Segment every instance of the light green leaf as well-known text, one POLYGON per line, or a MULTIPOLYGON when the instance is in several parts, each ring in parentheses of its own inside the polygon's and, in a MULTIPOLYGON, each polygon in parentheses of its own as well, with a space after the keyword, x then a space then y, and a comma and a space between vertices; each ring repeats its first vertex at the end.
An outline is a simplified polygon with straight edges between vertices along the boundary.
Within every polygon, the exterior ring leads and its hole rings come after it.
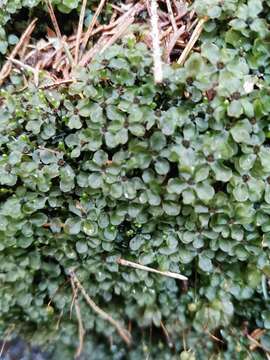
POLYGON ((184 182, 179 179, 175 178, 171 179, 170 179, 167 186, 167 189, 169 193, 181 194, 182 191, 187 188, 188 184, 184 182))
POLYGON ((206 256, 202 254, 200 255, 199 256, 199 260, 198 265, 201 270, 205 272, 211 272, 213 270, 213 266, 211 260, 206 256))
POLYGON ((214 196, 215 192, 213 187, 206 182, 204 182, 202 183, 196 184, 195 190, 199 198, 204 201, 208 201, 212 199, 214 196))
POLYGON ((249 197, 247 186, 244 184, 240 184, 233 189, 233 194, 236 200, 240 202, 242 202, 246 201, 249 197))
POLYGON ((233 100, 230 104, 227 110, 227 112, 230 117, 234 117, 238 118, 242 115, 243 111, 242 105, 240 100, 233 100))

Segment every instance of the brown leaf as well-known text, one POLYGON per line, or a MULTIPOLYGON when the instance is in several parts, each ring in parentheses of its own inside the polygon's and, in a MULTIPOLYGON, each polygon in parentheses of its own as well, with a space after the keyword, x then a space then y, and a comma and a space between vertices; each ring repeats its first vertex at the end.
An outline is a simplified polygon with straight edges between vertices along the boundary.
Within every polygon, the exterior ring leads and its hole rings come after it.
POLYGON ((212 101, 216 95, 216 91, 214 89, 210 89, 206 91, 206 96, 209 101, 212 101))
POLYGON ((267 331, 264 329, 263 329, 258 328, 254 330, 250 335, 251 337, 257 340, 258 339, 267 331))

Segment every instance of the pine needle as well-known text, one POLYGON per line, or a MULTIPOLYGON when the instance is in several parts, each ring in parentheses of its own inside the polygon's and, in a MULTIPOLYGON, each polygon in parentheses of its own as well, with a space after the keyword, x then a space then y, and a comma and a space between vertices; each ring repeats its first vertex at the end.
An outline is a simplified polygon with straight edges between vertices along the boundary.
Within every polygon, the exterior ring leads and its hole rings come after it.
POLYGON ((170 19, 174 32, 178 31, 177 30, 177 26, 174 16, 171 4, 171 1, 170 0, 166 0, 166 3, 170 19))
POLYGON ((189 41, 181 55, 177 62, 178 64, 183 65, 185 62, 189 54, 199 37, 203 29, 204 24, 208 19, 209 18, 205 17, 201 19, 200 19, 189 41))
POLYGON ((106 0, 101 0, 92 19, 91 23, 90 23, 85 35, 84 38, 82 46, 82 52, 85 49, 92 32, 97 20, 97 19, 101 12, 103 7, 104 7, 106 0))
POLYGON ((82 6, 81 9, 79 21, 77 33, 75 51, 74 62, 76 66, 78 64, 79 56, 79 50, 82 33, 83 28, 83 24, 85 16, 85 12, 87 3, 87 0, 83 0, 82 6))

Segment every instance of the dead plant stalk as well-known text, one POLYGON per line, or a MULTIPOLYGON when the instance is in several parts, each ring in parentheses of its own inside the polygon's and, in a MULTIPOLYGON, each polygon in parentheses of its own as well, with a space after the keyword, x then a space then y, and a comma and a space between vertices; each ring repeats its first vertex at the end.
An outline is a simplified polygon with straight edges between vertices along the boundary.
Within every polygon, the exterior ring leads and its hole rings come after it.
POLYGON ((162 271, 151 268, 147 266, 146 266, 130 261, 120 258, 117 261, 117 263, 123 266, 127 266, 130 267, 140 270, 142 270, 154 273, 168 277, 174 278, 180 280, 188 280, 188 278, 186 276, 176 273, 168 271, 162 271))
POLYGON ((151 24, 151 34, 153 50, 154 72, 154 78, 156 83, 161 83, 163 79, 162 66, 161 54, 159 29, 158 26, 158 8, 157 1, 155 0, 151 0, 150 12, 151 24))

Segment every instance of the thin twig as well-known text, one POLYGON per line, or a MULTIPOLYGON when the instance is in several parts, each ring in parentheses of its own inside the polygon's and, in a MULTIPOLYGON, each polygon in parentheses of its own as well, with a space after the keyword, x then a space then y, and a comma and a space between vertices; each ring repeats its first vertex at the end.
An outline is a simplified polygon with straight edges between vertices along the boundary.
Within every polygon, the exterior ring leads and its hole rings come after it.
POLYGON ((170 58, 170 55, 172 51, 175 46, 176 43, 179 38, 185 31, 185 25, 183 25, 179 30, 178 28, 177 32, 173 33, 172 37, 169 42, 169 43, 166 48, 166 50, 164 56, 166 62, 169 62, 170 58))
POLYGON ((165 38, 170 34, 172 30, 172 26, 169 26, 167 29, 160 34, 160 41, 161 41, 165 38))
MULTIPOLYGON (((188 13, 188 9, 186 6, 179 12, 178 10, 178 14, 175 17, 176 24, 181 21, 182 21, 182 18, 188 13)), ((161 22, 161 26, 163 26, 161 27, 169 25, 172 22, 169 20, 164 21, 166 22, 161 22)))
POLYGON ((20 59, 24 59, 25 54, 27 50, 30 40, 30 35, 28 35, 25 39, 23 43, 21 48, 19 49, 18 54, 18 55, 20 59))
POLYGON ((110 46, 117 41, 126 30, 134 21, 136 15, 146 7, 142 3, 138 3, 133 7, 131 8, 124 14, 115 21, 114 26, 117 22, 117 26, 114 29, 114 33, 108 40, 108 36, 105 34, 102 35, 97 43, 89 51, 85 53, 81 60, 79 64, 84 67, 92 58, 96 53, 102 53, 110 46))
POLYGON ((92 19, 91 23, 90 23, 86 32, 84 38, 82 46, 82 52, 85 49, 92 32, 93 29, 96 23, 98 17, 101 12, 104 5, 106 1, 107 0, 101 0, 92 19))
POLYGON ((63 316, 63 309, 62 309, 59 316, 55 327, 56 331, 59 330, 61 320, 63 316))
POLYGON ((208 330, 207 333, 211 338, 217 342, 225 344, 224 343, 224 341, 215 336, 216 335, 211 334, 210 330, 209 332, 208 330))
POLYGON ((158 25, 158 13, 157 9, 158 9, 157 1, 155 0, 151 0, 150 14, 151 20, 151 33, 153 50, 154 72, 154 78, 156 83, 159 83, 163 81, 162 64, 161 55, 159 30, 158 25))
POLYGON ((62 80, 54 82, 55 83, 47 84, 43 85, 38 88, 40 89, 44 89, 53 88, 63 85, 69 84, 75 81, 73 80, 75 79, 65 79, 67 80, 62 80))
POLYGON ((120 323, 115 320, 107 313, 96 305, 95 303, 88 294, 80 282, 78 278, 73 270, 69 270, 71 271, 69 273, 71 278, 76 286, 81 292, 87 303, 92 309, 92 310, 105 320, 115 327, 121 337, 129 347, 131 344, 131 336, 129 332, 124 328, 120 325, 120 323))
POLYGON ((116 19, 118 15, 117 11, 115 10, 112 15, 110 19, 109 24, 115 23, 114 22, 116 19))
POLYGON ((75 301, 78 295, 78 289, 79 288, 75 287, 74 282, 75 281, 71 280, 72 287, 73 289, 73 293, 72 300, 70 306, 69 317, 71 320, 72 316, 73 309, 75 302, 75 301))
POLYGON ((60 29, 55 15, 54 10, 52 5, 51 0, 47 0, 47 3, 49 14, 51 18, 52 23, 56 34, 59 41, 61 42, 62 37, 60 29))
POLYGON ((163 332, 165 336, 168 346, 171 348, 173 347, 173 343, 170 336, 168 331, 162 321, 160 321, 160 325, 163 332))
POLYGON ((97 43, 90 49, 86 52, 82 58, 79 63, 80 66, 84 66, 89 63, 94 56, 98 53, 100 53, 103 46, 107 43, 108 39, 108 37, 103 34, 102 34, 97 43))
POLYGON ((15 326, 14 324, 11 324, 7 330, 5 335, 4 338, 0 351, 0 360, 2 357, 2 355, 4 351, 7 341, 8 338, 12 332, 14 330, 15 326))
POLYGON ((177 31, 177 27, 175 19, 172 8, 171 3, 171 1, 170 0, 166 0, 166 3, 170 19, 172 26, 174 30, 175 33, 177 31))
POLYGON ((62 46, 63 47, 70 64, 71 65, 73 66, 73 59, 70 53, 70 51, 65 39, 62 38, 61 32, 56 18, 53 7, 51 1, 52 0, 47 0, 47 4, 50 17, 56 34, 59 42, 62 46))
POLYGON ((58 154, 64 154, 60 151, 49 148, 47 148, 43 146, 38 146, 38 149, 42 151, 43 150, 57 155, 58 154))
POLYGON ((76 315, 78 323, 79 339, 79 344, 76 351, 75 358, 79 358, 80 354, 81 355, 83 348, 84 338, 85 332, 82 319, 81 314, 79 303, 77 297, 77 291, 78 289, 75 284, 74 279, 75 278, 71 277, 71 282, 73 294, 74 303, 75 307, 76 315))
POLYGON ((146 271, 158 274, 169 277, 181 280, 188 280, 188 278, 186 276, 176 273, 168 271, 162 271, 158 270, 130 261, 120 258, 116 261, 121 265, 131 267, 137 269, 146 271))
POLYGON ((91 33, 88 40, 93 36, 103 31, 111 30, 112 29, 117 25, 118 21, 118 19, 114 21, 109 23, 108 25, 101 25, 91 32, 91 33))
POLYGON ((73 66, 74 66, 74 64, 72 56, 70 52, 68 44, 63 40, 63 47, 65 52, 70 65, 73 66))
POLYGON ((188 33, 189 32, 196 26, 199 21, 199 18, 197 18, 192 22, 191 22, 187 28, 188 33))
POLYGON ((126 11, 122 8, 114 4, 111 4, 111 7, 118 12, 122 14, 123 13, 126 11))
POLYGON ((39 75, 40 71, 41 61, 39 61, 36 65, 34 71, 35 69, 34 74, 34 83, 37 88, 39 84, 39 75))
POLYGON ((208 19, 209 18, 205 17, 201 19, 200 19, 187 45, 183 51, 180 57, 177 62, 178 64, 183 65, 187 58, 189 54, 199 37, 203 29, 203 27, 205 23, 208 19))
POLYGON ((263 350, 268 354, 270 354, 269 350, 267 349, 259 342, 251 336, 248 334, 247 333, 247 338, 255 345, 263 350))
POLYGON ((11 70, 11 60, 13 60, 16 56, 18 52, 23 45, 27 38, 30 37, 35 27, 35 25, 37 21, 37 19, 34 19, 26 29, 20 39, 20 40, 14 48, 9 56, 9 58, 7 62, 5 63, 0 72, 0 85, 2 85, 3 81, 7 78, 11 70))
POLYGON ((102 47, 101 53, 103 52, 120 38, 120 37, 126 30, 134 21, 135 17, 138 13, 144 9, 144 5, 137 3, 134 7, 128 10, 122 17, 123 18, 121 22, 115 29, 115 33, 108 41, 103 48, 102 47))
POLYGON ((7 57, 8 60, 12 63, 13 63, 21 68, 31 72, 32 72, 34 75, 37 70, 29 65, 26 64, 21 61, 20 61, 16 59, 12 59, 11 57, 7 57))
POLYGON ((85 13, 87 2, 87 0, 83 0, 82 6, 81 9, 79 21, 76 40, 75 52, 74 61, 75 65, 77 65, 79 57, 79 52, 80 42, 82 34, 84 18, 85 17, 85 13))

